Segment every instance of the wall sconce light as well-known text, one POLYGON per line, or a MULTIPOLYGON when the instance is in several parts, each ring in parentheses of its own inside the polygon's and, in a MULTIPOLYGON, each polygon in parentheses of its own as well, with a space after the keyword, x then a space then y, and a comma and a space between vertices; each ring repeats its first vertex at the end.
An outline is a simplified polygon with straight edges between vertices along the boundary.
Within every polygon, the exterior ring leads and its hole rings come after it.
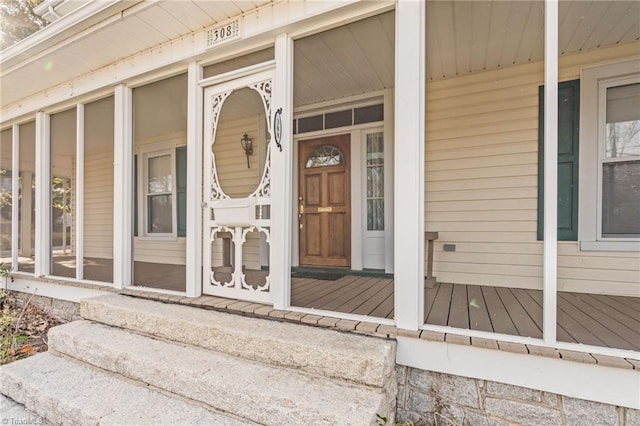
POLYGON ((253 154, 252 139, 247 136, 249 135, 245 132, 242 137, 240 141, 243 149, 247 157, 247 167, 250 168, 250 165, 249 156, 253 154))

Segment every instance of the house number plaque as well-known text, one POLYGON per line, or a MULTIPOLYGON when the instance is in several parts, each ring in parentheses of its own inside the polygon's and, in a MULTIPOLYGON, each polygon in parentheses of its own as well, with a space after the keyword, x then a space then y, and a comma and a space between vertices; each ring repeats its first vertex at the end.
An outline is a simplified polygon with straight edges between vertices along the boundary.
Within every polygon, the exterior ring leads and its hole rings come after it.
POLYGON ((235 19, 216 25, 206 31, 206 48, 210 48, 234 40, 241 39, 241 25, 240 18, 235 18, 235 19))

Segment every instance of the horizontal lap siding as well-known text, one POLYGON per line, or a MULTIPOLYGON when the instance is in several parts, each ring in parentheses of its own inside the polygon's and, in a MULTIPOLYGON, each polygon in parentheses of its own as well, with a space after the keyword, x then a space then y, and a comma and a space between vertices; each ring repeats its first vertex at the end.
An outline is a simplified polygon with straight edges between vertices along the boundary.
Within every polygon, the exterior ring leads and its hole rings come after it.
MULTIPOLYGON (((434 255, 434 274, 440 282, 530 288, 539 289, 542 285, 542 243, 536 240, 537 201, 538 88, 543 82, 543 63, 537 63, 427 83, 425 188, 426 230, 439 232, 434 255), (443 243, 456 244, 456 252, 443 252, 443 243)), ((640 296, 640 257, 639 253, 593 252, 580 252, 576 242, 559 242, 558 277, 560 290, 621 294, 640 296)), ((560 80, 579 79, 580 68, 585 65, 628 56, 639 49, 640 43, 560 58, 560 80)))
POLYGON ((84 257, 112 259, 113 255, 113 160, 112 153, 87 153, 84 162, 84 232, 83 236, 84 246, 84 257))

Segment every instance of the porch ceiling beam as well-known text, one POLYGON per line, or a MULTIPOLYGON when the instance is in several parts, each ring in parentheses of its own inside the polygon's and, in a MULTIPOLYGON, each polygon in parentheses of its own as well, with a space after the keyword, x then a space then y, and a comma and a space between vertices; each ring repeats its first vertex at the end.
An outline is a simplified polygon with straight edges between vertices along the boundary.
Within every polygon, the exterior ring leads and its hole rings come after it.
POLYGON ((544 210, 543 275, 543 338, 546 344, 556 343, 557 303, 557 191, 558 118, 558 0, 545 0, 545 41, 544 88, 544 210))
POLYGON ((423 324, 424 272, 424 179, 425 121, 425 1, 399 1, 396 8, 395 39, 395 110, 394 197, 395 214, 394 219, 394 272, 395 319, 398 328, 416 330, 423 324))

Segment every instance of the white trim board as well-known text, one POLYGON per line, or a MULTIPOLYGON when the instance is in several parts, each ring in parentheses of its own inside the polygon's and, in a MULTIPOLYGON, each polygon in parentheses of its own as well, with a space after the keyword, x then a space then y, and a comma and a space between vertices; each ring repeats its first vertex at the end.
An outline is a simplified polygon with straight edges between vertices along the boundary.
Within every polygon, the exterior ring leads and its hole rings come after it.
POLYGON ((111 291, 64 285, 35 280, 31 280, 27 278, 14 277, 14 281, 8 280, 7 289, 34 295, 79 303, 83 299, 96 296, 114 294, 111 291))
POLYGON ((425 370, 484 380, 489 380, 558 394, 580 399, 598 402, 636 409, 640 409, 640 372, 636 370, 616 368, 575 362, 559 359, 500 351, 469 346, 423 340, 398 336, 396 363, 402 365, 425 370))

